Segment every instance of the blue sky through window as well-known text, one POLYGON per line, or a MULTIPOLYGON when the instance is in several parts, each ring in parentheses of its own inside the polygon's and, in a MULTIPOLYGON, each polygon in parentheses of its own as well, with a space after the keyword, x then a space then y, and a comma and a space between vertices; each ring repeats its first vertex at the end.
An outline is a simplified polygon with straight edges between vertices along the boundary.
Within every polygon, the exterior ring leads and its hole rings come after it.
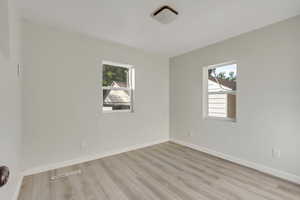
POLYGON ((228 77, 229 77, 229 73, 232 72, 234 72, 234 76, 236 76, 237 72, 237 64, 231 64, 229 65, 223 66, 221 67, 217 67, 216 70, 216 75, 218 75, 220 73, 225 72, 225 76, 228 77))

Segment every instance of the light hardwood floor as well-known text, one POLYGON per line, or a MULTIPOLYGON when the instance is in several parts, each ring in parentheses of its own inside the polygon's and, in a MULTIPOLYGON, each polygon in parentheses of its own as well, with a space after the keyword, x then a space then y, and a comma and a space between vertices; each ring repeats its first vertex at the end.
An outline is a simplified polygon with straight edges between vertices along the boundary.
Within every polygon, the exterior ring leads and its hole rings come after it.
POLYGON ((73 166, 25 177, 22 186, 19 200, 300 200, 300 186, 284 181, 245 167, 240 166, 195 150, 172 143, 168 142, 150 147, 97 160, 73 166), (75 175, 53 181, 49 181, 51 176, 78 169, 82 170, 82 175, 75 175))

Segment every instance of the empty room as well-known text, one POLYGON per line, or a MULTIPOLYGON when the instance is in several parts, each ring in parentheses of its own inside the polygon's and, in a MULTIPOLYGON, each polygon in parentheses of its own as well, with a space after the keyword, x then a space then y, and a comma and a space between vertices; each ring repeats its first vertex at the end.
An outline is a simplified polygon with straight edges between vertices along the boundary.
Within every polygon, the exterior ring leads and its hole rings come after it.
POLYGON ((300 0, 76 0, 0 0, 0 186, 0 200, 300 200, 300 0))

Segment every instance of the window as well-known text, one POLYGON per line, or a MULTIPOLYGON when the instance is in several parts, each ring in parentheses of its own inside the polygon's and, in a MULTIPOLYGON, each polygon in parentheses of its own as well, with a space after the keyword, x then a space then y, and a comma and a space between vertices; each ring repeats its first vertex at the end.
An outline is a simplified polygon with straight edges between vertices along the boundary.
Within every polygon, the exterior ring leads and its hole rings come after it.
POLYGON ((122 64, 118 64, 104 61, 102 67, 103 67, 102 72, 102 93, 103 95, 102 108, 104 112, 119 111, 133 111, 133 101, 134 79, 134 70, 131 66, 122 64))
POLYGON ((208 118, 223 119, 232 120, 236 120, 236 101, 237 79, 237 64, 231 62, 231 63, 215 65, 204 68, 204 96, 203 94, 204 100, 204 117, 208 118))

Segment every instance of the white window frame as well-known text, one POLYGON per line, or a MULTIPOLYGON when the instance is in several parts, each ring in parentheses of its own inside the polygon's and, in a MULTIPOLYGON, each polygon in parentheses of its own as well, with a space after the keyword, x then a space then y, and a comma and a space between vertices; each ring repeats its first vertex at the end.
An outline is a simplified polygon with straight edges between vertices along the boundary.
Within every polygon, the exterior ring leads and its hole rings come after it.
MULTIPOLYGON (((211 94, 233 94, 236 96, 236 100, 237 98, 237 88, 235 91, 231 91, 213 92, 208 92, 208 70, 210 69, 222 67, 233 64, 236 64, 238 67, 238 62, 236 61, 229 61, 231 62, 226 62, 218 64, 211 65, 204 67, 203 68, 203 118, 206 119, 211 120, 209 119, 215 120, 228 121, 232 122, 236 122, 237 120, 237 101, 236 102, 236 116, 233 120, 233 118, 223 117, 213 117, 208 115, 208 95, 211 94)), ((238 79, 238 76, 237 77, 238 79)), ((237 81, 238 83, 238 80, 237 81)))
POLYGON ((133 66, 134 65, 125 64, 114 62, 103 60, 101 64, 101 105, 101 109, 103 113, 133 113, 134 111, 134 98, 135 80, 135 70, 133 66), (130 108, 131 109, 125 110, 103 110, 104 106, 103 107, 104 102, 103 97, 103 91, 104 89, 115 90, 124 90, 128 91, 131 99, 130 108), (122 87, 118 88, 114 88, 110 86, 103 87, 102 85, 103 81, 103 72, 104 68, 102 67, 105 65, 110 65, 112 66, 125 68, 129 69, 129 74, 128 81, 129 87, 127 88, 122 87))

